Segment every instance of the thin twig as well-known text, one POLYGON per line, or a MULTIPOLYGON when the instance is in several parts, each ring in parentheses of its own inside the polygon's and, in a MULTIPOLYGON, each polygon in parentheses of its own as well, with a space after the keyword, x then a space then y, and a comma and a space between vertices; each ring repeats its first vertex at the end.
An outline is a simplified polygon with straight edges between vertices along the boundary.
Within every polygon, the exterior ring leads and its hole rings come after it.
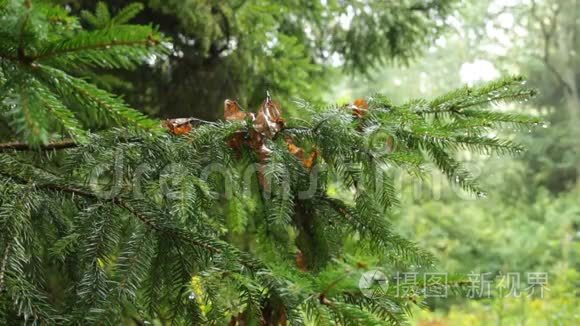
MULTIPOLYGON (((82 146, 82 144, 76 142, 72 139, 64 139, 64 140, 52 142, 46 144, 32 145, 27 143, 21 142, 16 142, 0 143, 0 152, 17 151, 41 151, 58 150, 65 149, 74 148, 82 146)), ((120 143, 138 143, 143 141, 139 138, 135 137, 117 137, 116 141, 120 143)))
MULTIPOLYGON (((210 124, 214 125, 218 124, 217 122, 205 120, 197 118, 191 117, 187 117, 189 118, 183 118, 184 119, 188 120, 189 123, 194 122, 198 124, 210 124)), ((182 120, 182 118, 181 118, 175 119, 168 118, 164 120, 168 120, 170 121, 175 120, 182 120)))
POLYGON ((64 149, 71 148, 79 146, 74 140, 70 139, 54 142, 42 145, 32 145, 25 143, 21 142, 17 142, 1 143, 0 146, 0 152, 7 151, 31 151, 38 150, 43 151, 64 149))
POLYGON ((7 260, 8 260, 12 244, 13 243, 9 240, 4 251, 2 262, 0 266, 0 293, 4 292, 4 287, 5 273, 7 265, 7 260))
POLYGON ((17 51, 18 55, 18 60, 22 62, 22 63, 26 63, 27 61, 26 55, 25 51, 24 36, 29 19, 30 11, 31 4, 30 1, 25 1, 25 6, 27 10, 22 23, 20 27, 19 39, 19 43, 17 51))

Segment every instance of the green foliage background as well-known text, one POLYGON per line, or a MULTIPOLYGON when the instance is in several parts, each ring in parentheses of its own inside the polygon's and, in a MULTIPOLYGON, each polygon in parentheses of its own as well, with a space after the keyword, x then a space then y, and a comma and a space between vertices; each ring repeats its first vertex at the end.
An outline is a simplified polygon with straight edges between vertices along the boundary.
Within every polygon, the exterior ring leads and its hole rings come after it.
POLYGON ((423 57, 407 67, 386 69, 373 73, 370 78, 345 78, 337 90, 346 100, 372 90, 382 89, 394 100, 425 94, 439 93, 451 85, 459 86, 463 81, 460 73, 463 66, 483 59, 492 65, 472 73, 474 82, 488 74, 520 73, 529 76, 529 83, 539 90, 539 96, 532 101, 499 108, 541 116, 548 124, 521 135, 514 135, 508 130, 503 132, 526 144, 527 150, 523 156, 512 160, 465 154, 461 157, 478 175, 478 179, 486 189, 494 189, 487 198, 474 201, 464 196, 437 175, 419 185, 402 175, 399 184, 406 189, 396 225, 406 234, 418 237, 420 244, 435 254, 442 269, 451 272, 515 272, 544 271, 549 273, 551 290, 545 298, 495 298, 482 300, 449 299, 429 303, 432 310, 418 312, 413 322, 422 325, 577 325, 580 321, 577 310, 579 294, 580 213, 578 180, 580 161, 578 129, 577 80, 580 75, 577 52, 580 48, 574 36, 578 31, 577 18, 580 12, 575 0, 517 2, 489 1, 468 2, 447 32, 434 43, 423 57))
MULTIPOLYGON (((260 0, 242 0, 220 1, 142 0, 144 10, 132 21, 136 23, 153 24, 173 41, 172 50, 166 60, 153 66, 143 66, 133 72, 120 74, 125 82, 114 88, 116 92, 123 92, 130 104, 162 117, 193 116, 206 119, 214 119, 221 115, 224 98, 236 98, 244 107, 257 108, 267 88, 282 101, 285 108, 293 107, 293 100, 300 97, 321 105, 322 94, 333 86, 336 72, 331 63, 342 63, 351 71, 368 72, 380 65, 394 61, 403 62, 422 53, 424 47, 441 28, 434 20, 441 20, 451 12, 455 0, 419 1, 344 1, 332 0, 326 1, 294 0, 282 1, 260 0), (340 23, 344 20, 351 21, 348 29, 340 23)), ((71 0, 65 2, 76 13, 95 8, 95 1, 71 0)), ((115 0, 105 1, 114 13, 133 1, 115 0)))

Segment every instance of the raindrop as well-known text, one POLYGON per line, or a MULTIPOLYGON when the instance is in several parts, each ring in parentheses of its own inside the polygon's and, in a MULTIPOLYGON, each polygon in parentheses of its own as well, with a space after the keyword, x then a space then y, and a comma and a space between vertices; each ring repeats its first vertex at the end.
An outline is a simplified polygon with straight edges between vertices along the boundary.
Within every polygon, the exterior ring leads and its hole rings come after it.
POLYGON ((188 296, 189 300, 194 300, 196 297, 195 293, 192 292, 189 296, 189 298, 188 296))

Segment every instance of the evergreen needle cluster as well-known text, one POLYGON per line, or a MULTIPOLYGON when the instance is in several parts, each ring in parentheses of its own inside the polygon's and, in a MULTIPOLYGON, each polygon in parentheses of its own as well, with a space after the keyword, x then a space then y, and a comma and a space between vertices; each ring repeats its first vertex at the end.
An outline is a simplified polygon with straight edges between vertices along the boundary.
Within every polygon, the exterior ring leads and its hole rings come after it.
POLYGON ((517 114, 486 109, 492 102, 525 100, 534 94, 519 77, 509 77, 475 88, 463 88, 432 100, 416 100, 397 106, 381 95, 370 96, 365 115, 355 116, 349 107, 317 107, 300 102, 301 119, 288 121, 282 131, 264 142, 270 151, 265 161, 248 147, 231 148, 232 135, 252 132, 247 121, 202 124, 182 137, 159 132, 159 123, 128 107, 123 100, 97 86, 97 72, 106 68, 133 68, 144 62, 159 59, 168 53, 168 42, 152 27, 126 24, 140 9, 132 5, 114 17, 101 5, 95 13, 82 14, 91 28, 83 29, 78 19, 62 8, 43 1, 4 0, 0 2, 0 108, 3 143, 0 146, 0 323, 69 324, 134 324, 155 323, 235 325, 266 324, 372 325, 401 324, 417 298, 397 296, 390 291, 374 298, 364 295, 357 286, 361 273, 371 269, 431 268, 432 256, 392 230, 387 214, 398 201, 392 173, 396 169, 420 174, 431 162, 465 190, 481 196, 482 191, 455 155, 465 150, 488 154, 516 154, 523 149, 509 140, 490 136, 492 131, 507 126, 525 126, 536 123, 536 119, 517 114), (288 138, 307 151, 320 153, 311 168, 289 151, 288 138), (350 194, 348 198, 333 197, 330 186, 350 194))

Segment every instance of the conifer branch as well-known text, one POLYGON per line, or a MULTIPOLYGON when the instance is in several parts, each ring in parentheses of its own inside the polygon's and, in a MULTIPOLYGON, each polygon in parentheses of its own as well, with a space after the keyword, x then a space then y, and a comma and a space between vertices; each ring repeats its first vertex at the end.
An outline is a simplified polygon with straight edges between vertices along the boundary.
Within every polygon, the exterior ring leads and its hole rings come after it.
POLYGON ((112 203, 130 213, 139 219, 144 224, 158 232, 168 232, 177 237, 196 246, 201 247, 212 253, 221 253, 222 250, 202 242, 189 238, 185 234, 177 232, 169 228, 163 228, 152 221, 149 217, 135 209, 123 198, 118 196, 108 199, 104 199, 89 191, 76 187, 53 183, 49 183, 37 184, 28 182, 21 177, 2 172, 2 174, 19 182, 20 183, 30 185, 37 188, 43 188, 48 190, 76 195, 94 200, 112 203))
POLYGON ((145 46, 149 46, 153 41, 149 38, 143 40, 127 41, 113 41, 100 43, 83 46, 72 48, 57 50, 36 55, 30 57, 30 60, 34 61, 46 59, 53 57, 56 57, 61 55, 89 50, 108 50, 114 47, 122 47, 145 46))

